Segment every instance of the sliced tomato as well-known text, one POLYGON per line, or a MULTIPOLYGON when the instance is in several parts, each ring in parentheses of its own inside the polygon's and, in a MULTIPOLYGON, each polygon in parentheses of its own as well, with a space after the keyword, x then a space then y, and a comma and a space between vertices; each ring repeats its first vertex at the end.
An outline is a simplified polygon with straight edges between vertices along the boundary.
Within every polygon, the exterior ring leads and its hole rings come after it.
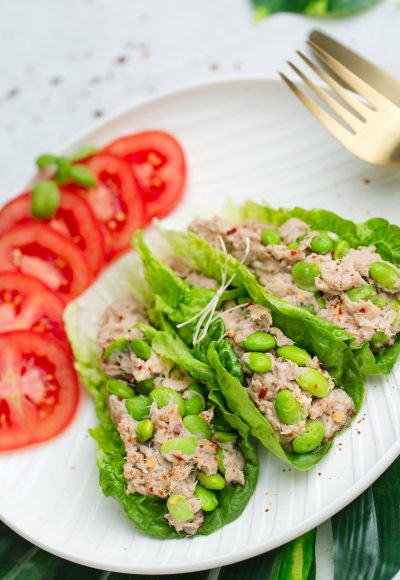
POLYGON ((54 217, 46 221, 34 219, 31 213, 30 192, 21 195, 4 206, 0 212, 0 235, 14 226, 29 223, 46 223, 53 229, 66 236, 76 244, 85 256, 92 274, 96 275, 103 266, 105 262, 104 244, 102 235, 96 219, 89 205, 77 194, 66 190, 62 190, 60 206, 54 217))
POLYGON ((78 381, 71 358, 67 350, 63 348, 59 341, 51 336, 29 331, 15 331, 0 335, 0 451, 9 450, 44 441, 60 433, 71 421, 77 408, 79 393, 78 381))
POLYGON ((94 188, 88 189, 72 185, 67 186, 71 190, 79 192, 90 205, 101 227, 105 243, 106 257, 110 259, 130 248, 132 236, 135 230, 143 226, 145 222, 143 201, 139 193, 136 181, 128 164, 114 156, 107 154, 98 154, 85 161, 85 165, 94 173, 97 183, 94 188))
POLYGON ((92 276, 82 252, 78 248, 72 241, 42 223, 30 223, 23 225, 16 226, 3 234, 0 238, 0 271, 18 271, 32 276, 39 279, 66 301, 75 297, 83 291, 91 282, 92 276))
POLYGON ((32 330, 38 332, 46 332, 63 341, 66 337, 64 329, 63 318, 64 303, 58 296, 40 281, 30 276, 16 272, 0 273, 0 333, 15 330, 32 330))
POLYGON ((146 131, 117 139, 107 146, 104 150, 122 158, 129 163, 139 184, 145 203, 147 221, 155 217, 162 218, 171 212, 182 198, 186 181, 186 166, 184 152, 175 138, 166 132, 158 131, 146 131))

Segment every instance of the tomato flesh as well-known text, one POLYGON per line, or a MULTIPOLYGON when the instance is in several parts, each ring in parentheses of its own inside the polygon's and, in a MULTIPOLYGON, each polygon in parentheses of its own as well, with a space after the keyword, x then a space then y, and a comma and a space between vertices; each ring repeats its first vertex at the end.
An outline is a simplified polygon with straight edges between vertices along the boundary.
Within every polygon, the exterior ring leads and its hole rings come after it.
POLYGON ((96 219, 90 207, 81 196, 65 188, 61 188, 61 196, 59 209, 50 220, 37 220, 32 216, 31 207, 30 193, 23 194, 6 204, 0 212, 0 235, 14 226, 32 223, 44 223, 76 244, 83 254, 93 275, 97 274, 105 263, 104 244, 102 235, 96 219))
POLYGON ((59 341, 51 336, 29 331, 16 331, 0 334, 0 451, 17 448, 46 440, 60 433, 70 422, 76 410, 79 396, 79 387, 77 377, 68 351, 62 347, 59 341))
POLYGON ((106 257, 108 261, 131 247, 131 239, 135 230, 143 226, 145 221, 143 200, 138 190, 138 186, 129 165, 124 161, 112 155, 100 153, 85 161, 85 165, 93 172, 96 178, 96 187, 88 189, 72 185, 68 187, 78 192, 89 204, 101 228, 105 244, 106 257))
POLYGON ((0 273, 0 332, 5 332, 13 330, 31 330, 43 333, 47 332, 61 340, 66 340, 63 322, 63 315, 64 303, 58 296, 37 279, 17 272, 0 273))
POLYGON ((186 167, 185 158, 182 148, 173 136, 163 131, 146 131, 117 139, 107 146, 105 150, 125 160, 131 166, 139 185, 141 193, 145 202, 146 216, 148 221, 155 217, 162 218, 171 212, 182 198, 186 181, 186 167))
POLYGON ((92 277, 85 259, 81 251, 70 241, 44 224, 36 223, 16 226, 2 235, 0 239, 0 271, 18 271, 37 278, 43 282, 65 300, 69 300, 77 296, 90 284, 92 277))

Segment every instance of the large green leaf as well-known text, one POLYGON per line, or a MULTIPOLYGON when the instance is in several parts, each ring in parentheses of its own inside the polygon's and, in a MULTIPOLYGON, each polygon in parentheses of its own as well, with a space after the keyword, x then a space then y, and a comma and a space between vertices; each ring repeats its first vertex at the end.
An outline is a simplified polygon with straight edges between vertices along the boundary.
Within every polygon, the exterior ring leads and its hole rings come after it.
POLYGON ((251 0, 254 7, 256 21, 278 12, 285 12, 300 13, 315 16, 333 16, 337 17, 350 15, 369 8, 375 4, 379 0, 251 0))
POLYGON ((391 580, 400 568, 400 536, 399 531, 400 509, 400 461, 399 457, 376 482, 349 506, 332 518, 334 548, 335 580, 391 580))

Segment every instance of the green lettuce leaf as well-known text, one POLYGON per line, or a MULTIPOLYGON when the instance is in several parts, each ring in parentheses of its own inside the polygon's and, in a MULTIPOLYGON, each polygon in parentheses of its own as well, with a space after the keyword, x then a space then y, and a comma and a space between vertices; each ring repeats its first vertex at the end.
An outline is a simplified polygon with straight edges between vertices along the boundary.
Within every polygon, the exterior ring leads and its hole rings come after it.
POLYGON ((330 16, 341 17, 351 15, 367 9, 373 6, 379 0, 251 0, 254 7, 256 21, 260 20, 272 14, 279 12, 283 12, 300 13, 315 16, 330 16))
MULTIPOLYGON (((143 496, 139 494, 125 495, 126 484, 123 471, 125 452, 121 439, 111 420, 106 402, 107 396, 105 385, 107 378, 100 368, 100 355, 96 340, 101 317, 107 307, 119 297, 132 295, 139 300, 147 299, 151 303, 152 295, 139 276, 141 269, 137 259, 130 256, 116 263, 106 272, 106 276, 100 280, 85 293, 67 307, 64 317, 67 331, 75 356, 75 365, 84 383, 94 399, 99 425, 90 432, 98 444, 97 461, 99 472, 99 482, 104 494, 118 500, 129 519, 143 532, 157 538, 163 539, 184 537, 171 528, 164 516, 167 511, 165 502, 153 496, 143 496)), ((206 514, 204 523, 198 532, 199 535, 207 535, 238 518, 246 506, 254 490, 258 476, 258 459, 253 446, 248 439, 249 429, 246 423, 226 409, 225 402, 221 396, 214 373, 208 365, 196 359, 185 344, 179 339, 175 332, 167 332, 172 328, 165 319, 156 314, 152 306, 153 317, 167 330, 148 333, 155 352, 172 361, 209 389, 209 397, 218 408, 226 422, 240 433, 241 438, 237 441, 247 461, 244 469, 245 485, 228 485, 219 494, 219 505, 215 511, 206 514)))
MULTIPOLYGON (((400 227, 390 223, 384 218, 373 218, 361 223, 356 223, 341 217, 333 212, 315 209, 307 210, 296 207, 292 209, 281 208, 275 209, 265 204, 258 204, 248 200, 241 206, 236 206, 232 204, 228 204, 226 213, 228 217, 234 221, 241 221, 249 219, 253 219, 263 223, 268 223, 279 226, 291 217, 297 217, 310 225, 313 229, 330 231, 347 240, 352 247, 375 245, 377 251, 384 259, 400 267, 400 227)), ((355 354, 363 375, 372 374, 386 374, 390 373, 400 353, 398 343, 392 346, 383 348, 372 352, 366 344, 364 350, 355 354)))

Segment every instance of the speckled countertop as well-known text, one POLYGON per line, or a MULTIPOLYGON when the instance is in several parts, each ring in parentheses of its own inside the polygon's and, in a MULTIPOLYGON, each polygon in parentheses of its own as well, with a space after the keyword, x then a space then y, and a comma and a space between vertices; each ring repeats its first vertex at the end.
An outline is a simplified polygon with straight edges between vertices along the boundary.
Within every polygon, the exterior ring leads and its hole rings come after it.
POLYGON ((351 18, 339 20, 322 20, 287 14, 278 14, 259 23, 254 22, 249 0, 70 0, 0 0, 0 193, 2 202, 12 195, 31 174, 34 158, 39 152, 58 150, 86 127, 125 107, 175 87, 212 78, 259 75, 276 76, 276 71, 299 48, 304 47, 304 38, 316 26, 333 35, 383 66, 400 78, 400 7, 395 0, 384 0, 370 11, 351 18))

